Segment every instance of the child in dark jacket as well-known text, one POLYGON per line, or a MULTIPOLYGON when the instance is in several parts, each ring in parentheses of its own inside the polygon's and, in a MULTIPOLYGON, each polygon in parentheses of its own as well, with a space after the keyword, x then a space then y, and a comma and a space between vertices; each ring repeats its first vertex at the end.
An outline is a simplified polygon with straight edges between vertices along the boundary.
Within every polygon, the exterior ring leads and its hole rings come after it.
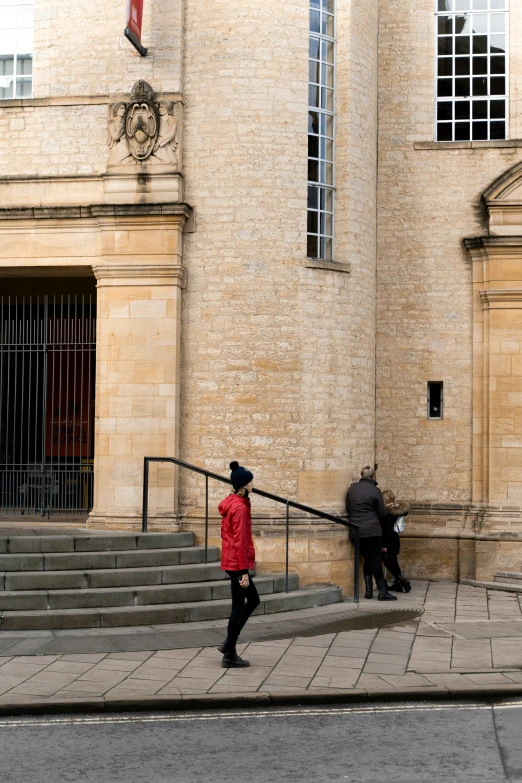
POLYGON ((383 498, 388 514, 386 520, 381 523, 383 534, 382 544, 383 550, 383 557, 386 568, 393 576, 396 581, 387 589, 397 592, 410 592, 411 588, 410 582, 403 577, 398 561, 398 556, 400 552, 400 537, 394 528, 397 521, 401 516, 407 516, 409 509, 409 503, 397 501, 395 493, 390 490, 383 491, 383 498))

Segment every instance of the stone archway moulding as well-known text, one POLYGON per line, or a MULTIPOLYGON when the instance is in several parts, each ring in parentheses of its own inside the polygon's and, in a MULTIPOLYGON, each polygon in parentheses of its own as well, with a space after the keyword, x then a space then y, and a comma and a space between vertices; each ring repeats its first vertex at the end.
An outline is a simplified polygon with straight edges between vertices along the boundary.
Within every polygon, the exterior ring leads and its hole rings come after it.
POLYGON ((464 239, 473 264, 473 480, 472 499, 474 508, 480 511, 484 529, 522 534, 522 233, 522 162, 500 176, 482 195, 488 216, 489 235, 464 239))

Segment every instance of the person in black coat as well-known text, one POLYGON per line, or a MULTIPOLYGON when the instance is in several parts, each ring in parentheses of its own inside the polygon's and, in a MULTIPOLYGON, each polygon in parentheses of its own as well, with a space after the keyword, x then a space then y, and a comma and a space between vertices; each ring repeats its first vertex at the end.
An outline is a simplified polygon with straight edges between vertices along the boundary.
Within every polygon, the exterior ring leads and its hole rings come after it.
POLYGON ((404 502, 397 501, 395 493, 390 490, 385 490, 382 494, 384 503, 387 511, 387 517, 381 524, 383 532, 383 542, 382 540, 384 562, 387 569, 394 577, 395 581, 389 588, 389 590, 400 592, 410 592, 411 586, 410 582, 403 577, 400 566, 398 562, 398 556, 400 552, 400 536, 395 530, 395 525, 400 516, 407 516, 409 509, 409 504, 404 502))
POLYGON ((359 533, 360 553, 363 558, 363 571, 366 589, 365 598, 373 598, 373 577, 375 577, 378 589, 378 600, 383 601, 396 600, 396 596, 391 595, 388 591, 382 563, 382 532, 381 523, 385 521, 388 515, 381 492, 378 488, 375 478, 375 470, 368 465, 361 470, 361 479, 349 487, 346 499, 346 508, 350 521, 359 526, 359 533))

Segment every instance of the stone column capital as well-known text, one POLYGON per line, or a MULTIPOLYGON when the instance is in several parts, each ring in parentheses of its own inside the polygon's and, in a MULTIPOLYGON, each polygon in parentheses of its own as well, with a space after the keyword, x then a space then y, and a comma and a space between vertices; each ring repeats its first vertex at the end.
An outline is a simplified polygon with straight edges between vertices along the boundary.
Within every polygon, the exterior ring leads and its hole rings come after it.
POLYGON ((97 281, 97 287, 109 287, 150 286, 177 286, 184 289, 186 285, 186 268, 180 264, 101 264, 92 267, 97 281))
POLYGON ((510 235, 506 236, 498 235, 490 235, 488 236, 481 236, 464 238, 463 243, 472 261, 487 261, 492 258, 511 258, 520 261, 522 248, 522 235, 510 235))

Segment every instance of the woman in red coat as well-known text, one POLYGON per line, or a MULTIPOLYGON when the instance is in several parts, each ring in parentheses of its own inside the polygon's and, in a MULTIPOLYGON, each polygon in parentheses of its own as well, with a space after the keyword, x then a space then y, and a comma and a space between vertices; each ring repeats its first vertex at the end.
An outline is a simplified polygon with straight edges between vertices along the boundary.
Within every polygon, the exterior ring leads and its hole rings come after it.
POLYGON ((222 667, 248 667, 249 662, 239 657, 236 650, 237 641, 240 633, 250 616, 260 603, 258 594, 249 570, 255 568, 255 552, 252 537, 252 525, 249 494, 253 486, 253 474, 236 462, 230 463, 231 479, 234 491, 219 504, 219 511, 222 517, 221 531, 222 547, 221 568, 226 571, 231 580, 232 608, 228 625, 227 638, 218 649, 223 654, 222 667))

